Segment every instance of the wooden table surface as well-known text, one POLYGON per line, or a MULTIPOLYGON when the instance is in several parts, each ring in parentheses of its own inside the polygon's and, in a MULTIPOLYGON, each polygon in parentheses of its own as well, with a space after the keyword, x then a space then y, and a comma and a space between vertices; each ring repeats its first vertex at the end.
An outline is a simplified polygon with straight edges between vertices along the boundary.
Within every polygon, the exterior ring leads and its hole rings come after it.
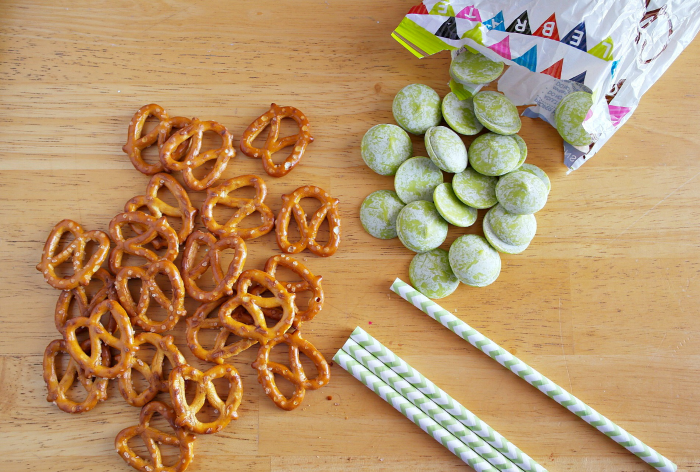
MULTIPOLYGON (((174 114, 221 121, 238 141, 244 129, 273 102, 298 107, 310 118, 315 139, 297 169, 279 180, 264 175, 259 161, 238 154, 225 171, 225 178, 251 173, 266 176, 271 210, 279 211, 281 195, 305 184, 317 184, 342 201, 343 239, 339 252, 330 259, 301 254, 311 271, 322 275, 327 298, 323 312, 305 327, 305 334, 329 360, 357 325, 367 330, 551 471, 649 471, 650 467, 388 291, 395 276, 407 280, 411 253, 396 240, 380 241, 365 234, 358 219, 359 204, 370 191, 392 188, 392 178, 376 175, 362 163, 358 143, 373 124, 392 122, 391 102, 396 92, 409 83, 425 83, 447 94, 448 53, 418 61, 389 36, 414 0, 379 2, 366 0, 262 1, 39 2, 6 0, 0 3, 0 223, 0 439, 0 469, 56 471, 130 470, 114 451, 114 436, 137 421, 139 409, 126 405, 112 381, 109 400, 85 415, 67 415, 48 402, 40 368, 45 345, 58 337, 52 316, 58 294, 34 268, 51 227, 64 217, 103 231, 129 198, 143 193, 149 177, 135 171, 122 150, 130 117, 141 106, 154 101, 174 114)), ((590 163, 566 177, 558 133, 543 122, 525 119, 522 133, 530 148, 528 161, 548 171, 554 185, 546 208, 538 214, 538 234, 525 254, 504 257, 499 281, 482 290, 463 286, 441 304, 678 464, 680 470, 700 471, 700 209, 699 108, 700 44, 695 41, 645 97, 633 118, 590 163)), ((239 419, 219 434, 198 437, 192 471, 373 470, 465 470, 469 468, 336 365, 328 388, 307 393, 302 407, 290 413, 276 408, 263 393, 251 368, 253 348, 232 361, 242 374, 245 391, 239 419)), ((258 268, 278 250, 272 234, 249 242, 248 268, 258 268)), ((203 367, 184 345, 184 320, 174 332, 189 362, 203 367)), ((444 249, 460 234, 480 232, 479 224, 467 231, 451 227, 444 249)), ((417 156, 426 153, 421 139, 413 137, 417 156)), ((204 195, 197 191, 191 198, 199 206, 204 195)))

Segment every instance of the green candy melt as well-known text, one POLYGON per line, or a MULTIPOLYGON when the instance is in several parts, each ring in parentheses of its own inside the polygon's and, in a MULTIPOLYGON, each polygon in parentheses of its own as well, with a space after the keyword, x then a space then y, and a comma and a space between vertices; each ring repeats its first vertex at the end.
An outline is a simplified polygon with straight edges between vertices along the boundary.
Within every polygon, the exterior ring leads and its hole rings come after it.
POLYGON ((468 166, 468 156, 466 146, 458 135, 449 128, 441 126, 436 126, 428 129, 425 135, 425 143, 426 149, 433 163, 439 168, 444 171, 452 173, 462 172, 468 166))
POLYGON ((398 126, 390 124, 380 124, 370 128, 364 136, 361 143, 361 154, 363 159, 367 166, 375 172, 381 175, 394 175, 401 164, 412 156, 413 148, 409 135, 403 129, 398 126))
POLYGON ((473 99, 461 100, 451 91, 442 101, 442 115, 448 125, 455 131, 463 135, 475 135, 483 130, 483 125, 478 120, 474 112, 473 99))
POLYGON ((517 107, 506 97, 498 92, 488 91, 483 91, 476 94, 473 98, 474 108, 475 114, 478 119, 486 128, 495 133, 505 135, 511 135, 520 131, 522 125, 517 107))
POLYGON ((396 221, 396 225, 398 236, 404 246, 410 250, 419 253, 427 252, 440 246, 446 240, 448 229, 448 223, 441 217, 433 203, 423 200, 419 200, 408 204, 401 210, 396 221))
POLYGON ((500 176, 512 171, 517 168, 521 160, 522 154, 518 144, 517 140, 510 136, 506 136, 493 133, 488 133, 479 136, 473 141, 468 151, 470 163, 475 170, 483 175, 492 176, 500 176))
POLYGON ((534 215, 517 215, 510 213, 501 205, 497 205, 486 214, 483 225, 484 234, 489 243, 498 251, 502 253, 514 254, 518 254, 526 250, 536 233, 537 227, 536 219, 534 215))
POLYGON ((551 182, 547 174, 543 170, 536 166, 531 164, 524 164, 516 170, 519 171, 528 172, 536 176, 541 179, 547 188, 547 193, 551 192, 551 182))
POLYGON ((396 222, 399 213, 405 205, 399 198, 396 192, 388 190, 380 190, 374 192, 365 198, 360 209, 360 220, 366 232, 375 238, 387 240, 397 237, 396 222))
POLYGON ((567 142, 575 146, 588 146, 593 142, 592 137, 583 126, 583 122, 593 104, 592 95, 586 92, 581 91, 571 93, 562 99, 555 111, 555 121, 557 130, 562 138, 567 142))
POLYGON ((504 70, 504 63, 491 60, 485 56, 479 53, 474 53, 467 50, 458 55, 452 60, 450 68, 450 75, 454 80, 463 84, 485 84, 497 79, 504 70))
POLYGON ((459 285, 459 280, 455 275, 450 267, 448 251, 437 248, 430 251, 415 255, 410 264, 409 273, 411 284, 424 295, 432 299, 440 299, 448 296, 454 292, 459 285))
POLYGON ((392 108, 394 118, 401 127, 410 133, 418 135, 424 134, 428 128, 439 125, 441 118, 441 103, 439 95, 431 88, 422 84, 412 84, 405 87, 397 93, 393 101, 392 108))
POLYGON ((447 222, 459 227, 468 227, 473 225, 477 218, 477 209, 468 206, 458 199, 454 192, 451 184, 447 183, 443 183, 436 187, 433 197, 434 203, 439 213, 447 222))
POLYGON ((501 261, 499 253, 491 247, 484 237, 476 235, 463 235, 455 240, 449 251, 449 260, 451 268, 459 280, 467 285, 478 287, 483 287, 491 284, 498 278, 501 268, 501 261))
POLYGON ((498 181, 498 177, 487 176, 480 174, 470 167, 463 172, 454 176, 452 183, 452 188, 457 198, 470 207, 478 209, 486 209, 498 204, 495 191, 498 181))
POLYGON ((496 188, 496 195, 500 204, 509 212, 519 215, 524 215, 533 214, 542 209, 546 203, 548 194, 547 187, 540 178, 526 171, 515 171, 500 178, 496 188))
POLYGON ((429 158, 421 157, 413 157, 402 164, 397 171, 394 180, 394 187, 400 199, 406 204, 420 200, 432 201, 434 189, 443 181, 443 176, 442 172, 429 158))

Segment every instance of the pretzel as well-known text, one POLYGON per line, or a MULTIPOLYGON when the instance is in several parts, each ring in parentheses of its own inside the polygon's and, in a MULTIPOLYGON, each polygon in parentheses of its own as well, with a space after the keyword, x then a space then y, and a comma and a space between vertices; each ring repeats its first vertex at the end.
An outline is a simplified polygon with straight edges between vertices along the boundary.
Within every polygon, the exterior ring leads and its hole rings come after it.
MULTIPOLYGON (((56 369, 56 358, 59 353, 68 354, 64 340, 54 340, 46 348, 43 360, 43 377, 48 389, 47 401, 52 402, 61 410, 68 413, 80 413, 89 411, 95 407, 99 402, 107 399, 107 392, 108 380, 101 378, 90 379, 77 364, 74 359, 70 359, 62 378, 59 381, 56 369), (81 402, 77 402, 68 398, 68 392, 74 383, 76 376, 87 393, 86 398, 81 402)), ((107 366, 110 362, 109 349, 104 345, 102 351, 103 360, 107 366)), ((90 350, 89 340, 85 340, 81 345, 82 349, 90 350)))
POLYGON ((306 390, 314 390, 320 388, 328 383, 330 378, 330 368, 322 354, 308 341, 303 339, 298 329, 293 333, 288 332, 271 340, 266 344, 260 346, 256 360, 252 365, 258 372, 258 381, 263 387, 265 392, 277 406, 285 410, 293 410, 301 404, 306 390), (289 362, 291 369, 284 365, 269 360, 270 351, 281 342, 288 345, 289 362), (307 378, 299 357, 299 350, 312 360, 318 372, 317 378, 311 380, 307 378), (279 374, 294 385, 294 392, 291 398, 287 398, 279 391, 274 378, 275 374, 279 374))
POLYGON ((181 171, 186 185, 192 190, 203 190, 211 186, 221 175, 225 169, 229 160, 236 155, 232 143, 232 136, 224 126, 214 121, 201 121, 194 117, 190 124, 177 131, 168 139, 160 150, 159 158, 164 167, 170 171, 181 171), (204 132, 212 131, 220 135, 222 139, 222 144, 220 148, 200 153, 204 132), (209 161, 216 160, 212 170, 201 179, 197 179, 194 174, 194 170, 209 161), (186 155, 180 161, 176 150, 189 139, 190 144, 186 155))
POLYGON ((66 350, 84 371, 86 375, 111 379, 123 374, 133 361, 135 348, 134 341, 134 331, 127 314, 117 301, 105 300, 96 306, 88 318, 82 317, 70 319, 66 324, 64 337, 66 350), (102 357, 102 344, 120 351, 119 359, 114 366, 110 366, 102 357), (90 356, 83 350, 76 337, 76 331, 82 327, 87 327, 89 332, 90 348, 90 356), (119 339, 110 333, 102 324, 100 319, 108 310, 117 325, 119 339))
POLYGON ((37 270, 43 273, 45 279, 52 287, 62 290, 70 290, 82 285, 88 285, 92 276, 97 272, 109 253, 110 247, 109 237, 103 231, 95 230, 85 232, 80 224, 68 219, 64 219, 53 228, 44 246, 40 263, 36 266, 37 270), (71 258, 73 275, 62 278, 55 273, 55 268, 71 258), (67 232, 71 233, 74 237, 70 244, 58 254, 55 254, 62 235, 67 232), (96 251, 85 264, 85 249, 88 241, 94 241, 99 245, 96 251))
POLYGON ((208 302, 216 300, 233 293, 233 286, 242 272, 247 255, 245 242, 237 236, 226 237, 218 241, 212 234, 196 231, 189 237, 183 254, 181 267, 184 286, 189 296, 196 300, 203 302, 208 302), (197 285, 197 281, 210 267, 213 272, 213 279, 217 286, 210 290, 203 290, 197 285), (235 256, 229 265, 225 276, 221 268, 220 252, 225 249, 235 249, 235 256), (203 259, 195 266, 195 258, 199 248, 203 244, 207 246, 208 251, 203 259))
POLYGON ((202 223, 213 233, 220 237, 237 236, 247 240, 259 237, 271 231, 274 224, 274 215, 268 206, 263 203, 267 193, 267 187, 262 179, 253 175, 246 175, 230 179, 214 188, 207 189, 207 195, 201 210, 202 223), (233 216, 223 225, 214 220, 213 209, 218 204, 237 209, 233 216), (260 215, 262 224, 253 228, 240 228, 239 225, 242 220, 257 211, 260 215), (253 199, 228 196, 230 192, 246 186, 251 186, 255 188, 256 194, 253 199))
POLYGON ((125 253, 143 257, 151 263, 162 259, 173 262, 179 253, 177 233, 170 227, 165 216, 156 218, 139 211, 120 213, 110 221, 109 228, 110 235, 116 246, 111 253, 109 262, 111 271, 116 274, 122 267, 122 258, 125 253), (159 236, 167 243, 167 250, 162 257, 153 251, 143 247, 159 236), (147 228, 142 234, 125 240, 121 227, 134 223, 147 228))
POLYGON ((308 144, 314 140, 309 131, 309 121, 301 111, 291 106, 281 107, 273 103, 269 110, 255 120, 245 131, 241 139, 240 148, 243 153, 252 158, 262 158, 264 170, 272 177, 282 177, 291 171, 299 162, 308 144), (298 134, 279 138, 281 123, 283 118, 292 118, 298 125, 300 130, 298 134), (272 155, 283 148, 294 145, 292 153, 280 164, 275 164, 272 159, 272 155), (262 149, 253 147, 252 143, 256 138, 268 125, 271 125, 267 139, 262 149))
POLYGON ((172 335, 163 336, 153 333, 144 332, 135 337, 134 344, 137 351, 144 344, 150 344, 155 347, 156 351, 149 365, 136 357, 133 363, 119 378, 118 384, 120 392, 125 400, 133 406, 141 407, 153 400, 160 391, 169 392, 169 378, 163 378, 163 364, 166 358, 174 368, 186 364, 186 360, 174 343, 174 339, 172 335), (132 369, 136 370, 142 374, 148 384, 147 388, 139 394, 134 387, 132 377, 132 369))
POLYGON ((339 199, 331 198, 326 191, 315 186, 305 186, 299 188, 289 195, 282 195, 283 205, 276 219, 276 232, 278 245, 283 252, 291 254, 299 253, 308 247, 311 252, 319 256, 324 257, 333 255, 339 247, 341 232, 341 223, 338 208, 339 199), (323 204, 313 215, 309 223, 307 221, 307 215, 301 206, 300 201, 307 197, 315 198, 323 204), (328 243, 323 246, 316 242, 317 234, 324 218, 328 218, 330 235, 328 243), (301 239, 298 243, 290 243, 288 239, 288 229, 292 214, 299 228, 301 239))
POLYGON ((219 432, 233 419, 238 419, 237 409, 241 403, 243 387, 240 376, 234 367, 226 364, 221 364, 211 368, 204 373, 189 365, 182 365, 175 368, 170 375, 170 395, 176 414, 176 424, 198 434, 209 434, 219 432), (199 421, 196 416, 204 405, 206 400, 218 412, 219 416, 215 421, 204 423, 199 421), (219 378, 225 378, 229 380, 229 392, 225 402, 220 398, 212 381, 219 378), (187 403, 185 388, 185 381, 193 381, 196 385, 196 393, 191 404, 187 403))
POLYGON ((119 455, 130 466, 142 472, 184 472, 194 458, 194 446, 195 436, 184 429, 177 426, 175 422, 175 413, 172 408, 159 401, 152 401, 144 406, 141 411, 138 425, 129 427, 119 432, 115 439, 115 447, 119 455), (175 465, 171 466, 163 465, 159 443, 179 448, 179 459, 175 465), (173 428, 174 434, 165 433, 149 425, 154 413, 159 413, 173 428), (142 458, 129 447, 128 441, 139 435, 147 448, 149 460, 142 458))
MULTIPOLYGON (((169 118, 167 113, 163 108, 156 104, 150 104, 144 106, 138 110, 130 121, 128 133, 127 142, 122 149, 129 157, 132 163, 137 170, 147 175, 151 175, 164 171, 162 163, 149 164, 143 160, 141 153, 142 151, 157 142, 159 150, 167 138, 168 138, 173 127, 173 121, 169 118), (143 133, 143 128, 147 120, 151 116, 156 117, 159 121, 157 126, 144 136, 143 133)), ((187 148, 186 142, 185 145, 178 149, 179 156, 183 155, 187 148)), ((180 120, 183 118, 177 118, 173 120, 180 120)))
POLYGON ((161 333, 173 329, 181 317, 187 314, 184 306, 185 290, 183 281, 177 268, 172 262, 165 260, 160 260, 149 264, 145 267, 123 267, 116 275, 115 286, 119 301, 128 314, 132 322, 146 331, 161 333), (147 314, 151 298, 167 312, 167 319, 160 321, 151 319, 147 314), (155 278, 159 274, 167 275, 173 291, 170 299, 165 295, 156 282, 155 278), (128 281, 134 278, 141 278, 141 288, 138 303, 134 302, 128 287, 128 281))
MULTIPOLYGON (((218 364, 223 364, 226 359, 234 356, 254 345, 258 342, 254 340, 242 338, 233 343, 226 345, 228 339, 233 333, 222 326, 218 316, 214 317, 208 317, 209 314, 220 306, 226 300, 220 299, 209 303, 202 304, 196 311, 193 316, 187 319, 187 329, 186 333, 188 346, 194 355, 198 358, 202 360, 218 364), (203 347, 199 340, 199 333, 201 329, 212 330, 219 330, 212 349, 207 349, 203 347)), ((246 322, 247 314, 241 306, 230 315, 235 319, 242 322, 246 322)))
POLYGON ((256 270, 248 270, 243 272, 239 278, 237 286, 237 295, 226 302, 219 310, 219 318, 222 326, 240 337, 254 340, 264 344, 287 331, 291 327, 294 320, 294 295, 289 293, 282 284, 269 274, 256 270), (268 328, 262 308, 282 308, 282 315, 277 324, 268 328), (249 293, 249 289, 254 282, 273 294, 273 298, 267 298, 249 293), (242 306, 252 318, 252 324, 240 321, 233 316, 236 309, 242 306))
MULTIPOLYGON (((178 241, 181 245, 192 232, 194 228, 194 220, 197 210, 193 207, 185 190, 176 179, 169 175, 160 173, 153 176, 149 182, 146 190, 146 194, 134 197, 127 202, 125 206, 125 212, 137 211, 145 207, 149 210, 151 215, 156 218, 160 218, 164 215, 172 217, 180 218, 182 222, 182 226, 178 234, 178 241), (172 194, 178 202, 178 209, 166 203, 157 197, 158 191, 164 186, 169 189, 172 194)), ((156 238, 151 243, 157 250, 166 244, 161 238, 156 238)), ((146 229, 134 223, 131 228, 138 234, 142 234, 146 229)))
POLYGON ((97 279, 102 282, 102 286, 89 300, 85 287, 79 286, 71 290, 66 290, 62 291, 57 302, 55 310, 55 324, 58 331, 63 335, 65 334, 65 325, 70 314, 70 305, 73 300, 76 302, 78 315, 84 317, 89 317, 91 312, 96 305, 108 298, 114 300, 117 298, 114 286, 114 278, 107 270, 100 268, 93 276, 92 280, 97 279))

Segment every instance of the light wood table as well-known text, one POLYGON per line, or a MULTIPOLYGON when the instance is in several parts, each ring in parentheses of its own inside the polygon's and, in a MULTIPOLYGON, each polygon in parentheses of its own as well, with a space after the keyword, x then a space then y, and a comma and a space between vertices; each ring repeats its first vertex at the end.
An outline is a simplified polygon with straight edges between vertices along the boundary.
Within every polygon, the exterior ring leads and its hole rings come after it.
MULTIPOLYGON (((358 220, 360 201, 373 190, 392 188, 392 178, 375 175, 362 163, 358 144, 369 126, 392 121, 391 100, 400 87, 419 81, 447 94, 448 53, 419 61, 388 36, 415 0, 389 2, 361 1, 58 2, 26 0, 0 2, 0 199, 0 329, 0 470, 61 471, 130 470, 114 451, 113 440, 118 431, 137 422, 139 409, 126 405, 112 381, 109 400, 85 415, 68 415, 47 402, 41 368, 44 346, 58 337, 52 317, 57 294, 34 268, 51 226, 68 217, 91 229, 104 229, 128 199, 143 192, 149 178, 135 171, 121 149, 131 115, 143 104, 158 102, 173 114, 221 121, 239 139, 246 126, 272 103, 297 106, 309 116, 315 138, 301 164, 284 179, 267 178, 270 207, 278 212, 281 195, 305 184, 317 184, 342 201, 343 242, 335 257, 301 256, 315 274, 323 274, 327 300, 323 312, 306 327, 305 334, 329 360, 356 325, 362 326, 551 471, 647 471, 651 468, 388 291, 395 276, 407 280, 411 253, 396 240, 382 242, 365 234, 358 220)), ((554 186, 547 207, 537 215, 539 230, 534 242, 523 255, 503 257, 503 271, 497 283, 479 290, 463 286, 441 304, 676 462, 681 470, 700 471, 700 208, 699 109, 700 43, 692 44, 644 99, 633 118, 592 161, 567 177, 561 161, 561 142, 555 130, 540 121, 525 119, 522 133, 530 148, 529 161, 547 170, 554 186)), ((467 470, 465 465, 340 368, 333 366, 330 386, 307 394, 302 407, 290 413, 276 408, 263 393, 250 366, 254 349, 232 361, 242 373, 245 391, 239 419, 218 435, 198 437, 192 471, 345 470, 467 470)), ((261 267, 269 256, 279 253, 272 234, 249 243, 249 267, 261 267)), ((251 173, 263 175, 260 162, 239 154, 225 171, 225 178, 251 173)), ((184 321, 174 333, 188 360, 199 365, 184 344, 184 321)), ((451 228, 445 248, 460 234, 479 232, 479 224, 468 230, 451 228)), ((413 138, 417 156, 425 154, 422 140, 413 138)), ((196 192, 192 198, 198 206, 204 195, 196 192)))

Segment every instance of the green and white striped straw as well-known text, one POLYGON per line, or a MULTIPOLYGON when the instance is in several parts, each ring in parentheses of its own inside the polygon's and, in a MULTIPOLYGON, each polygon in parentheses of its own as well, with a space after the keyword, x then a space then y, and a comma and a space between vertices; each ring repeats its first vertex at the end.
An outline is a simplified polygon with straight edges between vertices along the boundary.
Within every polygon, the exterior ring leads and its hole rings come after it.
POLYGON ((463 425, 456 420, 383 363, 351 339, 348 339, 342 349, 387 384, 434 420, 497 469, 502 472, 522 472, 522 470, 463 425))
POLYGON ((597 429, 656 469, 662 472, 675 472, 677 468, 675 464, 599 413, 518 358, 509 353, 497 344, 474 329, 404 282, 397 278, 390 289, 412 304, 512 372, 597 429))
MULTIPOLYGON (((358 326, 350 336, 351 340, 364 349, 410 384, 417 390, 438 405, 453 418, 468 428, 517 466, 524 471, 531 472, 548 472, 543 467, 468 410, 462 405, 424 376, 366 332, 358 326)), ((452 429, 447 428, 452 432, 457 435, 452 429)))
POLYGON ((469 465, 477 472, 499 472, 495 468, 445 429, 439 425, 431 418, 411 403, 341 349, 332 357, 335 362, 406 417, 463 461, 469 465))

